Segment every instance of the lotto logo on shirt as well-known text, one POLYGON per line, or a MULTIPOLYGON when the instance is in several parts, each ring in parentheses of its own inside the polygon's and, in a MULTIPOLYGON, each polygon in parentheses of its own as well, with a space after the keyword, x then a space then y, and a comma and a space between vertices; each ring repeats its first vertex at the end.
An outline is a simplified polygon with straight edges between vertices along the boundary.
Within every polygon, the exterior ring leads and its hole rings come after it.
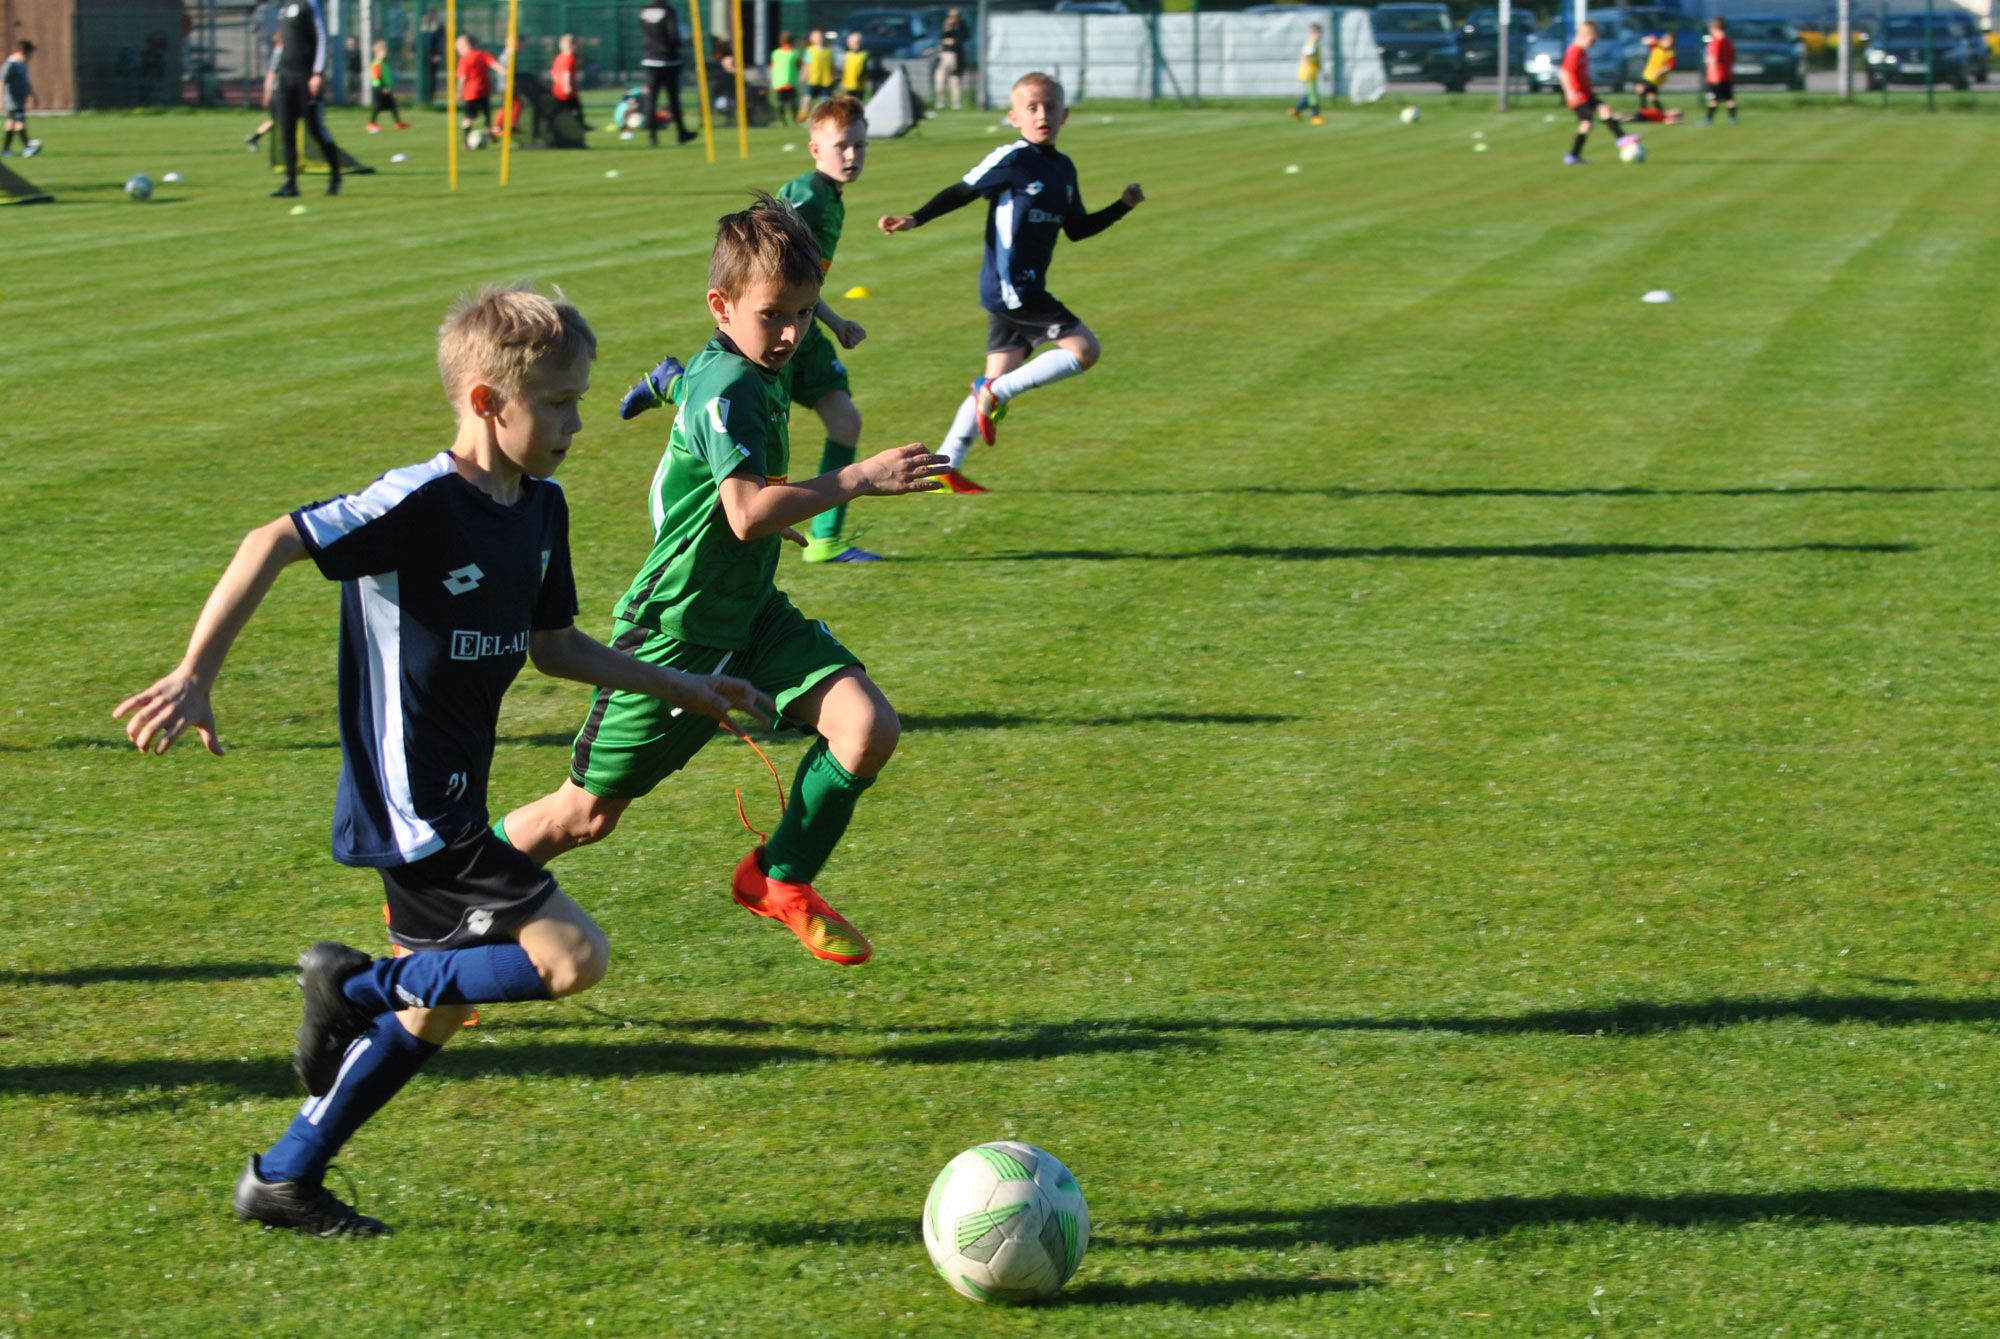
POLYGON ((451 659, 455 661, 475 661, 486 657, 522 654, 528 652, 531 633, 526 628, 512 634, 490 634, 474 631, 454 630, 451 639, 451 659))

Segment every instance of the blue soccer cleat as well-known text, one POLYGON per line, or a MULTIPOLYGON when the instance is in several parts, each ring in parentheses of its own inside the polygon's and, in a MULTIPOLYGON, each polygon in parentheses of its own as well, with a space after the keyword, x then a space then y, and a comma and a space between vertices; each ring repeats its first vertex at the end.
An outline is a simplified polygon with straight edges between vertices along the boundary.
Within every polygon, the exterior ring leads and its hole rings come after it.
POLYGON ((629 420, 647 411, 670 403, 675 383, 684 371, 683 365, 676 359, 670 356, 665 358, 649 373, 627 391, 620 403, 620 418, 629 420))

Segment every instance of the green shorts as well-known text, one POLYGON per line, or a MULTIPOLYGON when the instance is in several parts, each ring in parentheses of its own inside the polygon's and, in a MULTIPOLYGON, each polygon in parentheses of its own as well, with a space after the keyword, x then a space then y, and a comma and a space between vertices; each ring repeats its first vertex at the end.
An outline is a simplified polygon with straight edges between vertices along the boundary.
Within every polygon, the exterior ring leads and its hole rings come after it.
POLYGON ((792 401, 811 408, 832 391, 850 391, 847 371, 839 359, 836 342, 827 335, 823 327, 815 322, 791 362, 792 376, 792 401))
MULTIPOLYGON (((818 620, 807 620, 782 593, 774 592, 755 618, 748 648, 732 652, 698 645, 622 621, 616 625, 613 645, 645 662, 695 674, 726 673, 749 680, 772 697, 779 711, 833 674, 861 662, 818 620)), ((599 688, 573 746, 570 774, 574 783, 599 798, 641 798, 687 764, 720 727, 714 719, 681 711, 651 696, 599 688)))

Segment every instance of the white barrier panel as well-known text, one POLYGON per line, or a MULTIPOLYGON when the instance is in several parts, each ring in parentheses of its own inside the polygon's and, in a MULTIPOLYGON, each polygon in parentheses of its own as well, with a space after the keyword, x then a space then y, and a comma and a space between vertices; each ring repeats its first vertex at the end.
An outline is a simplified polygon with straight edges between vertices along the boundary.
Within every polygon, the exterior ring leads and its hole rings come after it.
POLYGON ((1004 107, 1013 81, 1032 70, 1047 73, 1061 81, 1072 106, 1094 99, 1191 99, 1197 96, 1295 98, 1300 90, 1297 69, 1309 26, 1316 21, 1323 25, 1321 92, 1361 103, 1380 98, 1387 83, 1368 10, 1303 8, 1285 13, 1170 13, 1157 16, 1037 13, 992 13, 982 43, 981 75, 989 103, 1004 107))

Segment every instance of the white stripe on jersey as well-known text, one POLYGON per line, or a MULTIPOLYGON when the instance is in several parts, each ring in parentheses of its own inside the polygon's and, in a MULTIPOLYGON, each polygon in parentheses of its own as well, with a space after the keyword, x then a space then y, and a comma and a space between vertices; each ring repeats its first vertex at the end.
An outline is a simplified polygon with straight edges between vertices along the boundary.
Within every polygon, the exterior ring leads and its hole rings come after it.
POLYGON ((314 544, 321 549, 327 548, 343 536, 383 516, 424 484, 453 471, 450 452, 442 452, 425 462, 389 471, 359 493, 339 497, 301 514, 301 520, 314 544))
POLYGON ((1019 294, 1011 282, 1011 266, 1015 237, 1017 194, 1010 188, 996 203, 993 216, 996 245, 995 267, 1003 301, 1011 311, 1022 306, 1019 294))
POLYGON ((1029 147, 1026 139, 1019 139, 1013 143, 1001 146, 993 151, 963 178, 963 184, 970 186, 977 185, 981 178, 996 167, 1009 156, 1019 150, 1029 147))
POLYGON ((363 613, 369 686, 370 725, 379 751, 376 782, 387 811, 398 854, 410 863, 443 849, 444 841, 415 812, 406 756, 400 654, 399 574, 393 573, 360 578, 355 583, 363 613))

